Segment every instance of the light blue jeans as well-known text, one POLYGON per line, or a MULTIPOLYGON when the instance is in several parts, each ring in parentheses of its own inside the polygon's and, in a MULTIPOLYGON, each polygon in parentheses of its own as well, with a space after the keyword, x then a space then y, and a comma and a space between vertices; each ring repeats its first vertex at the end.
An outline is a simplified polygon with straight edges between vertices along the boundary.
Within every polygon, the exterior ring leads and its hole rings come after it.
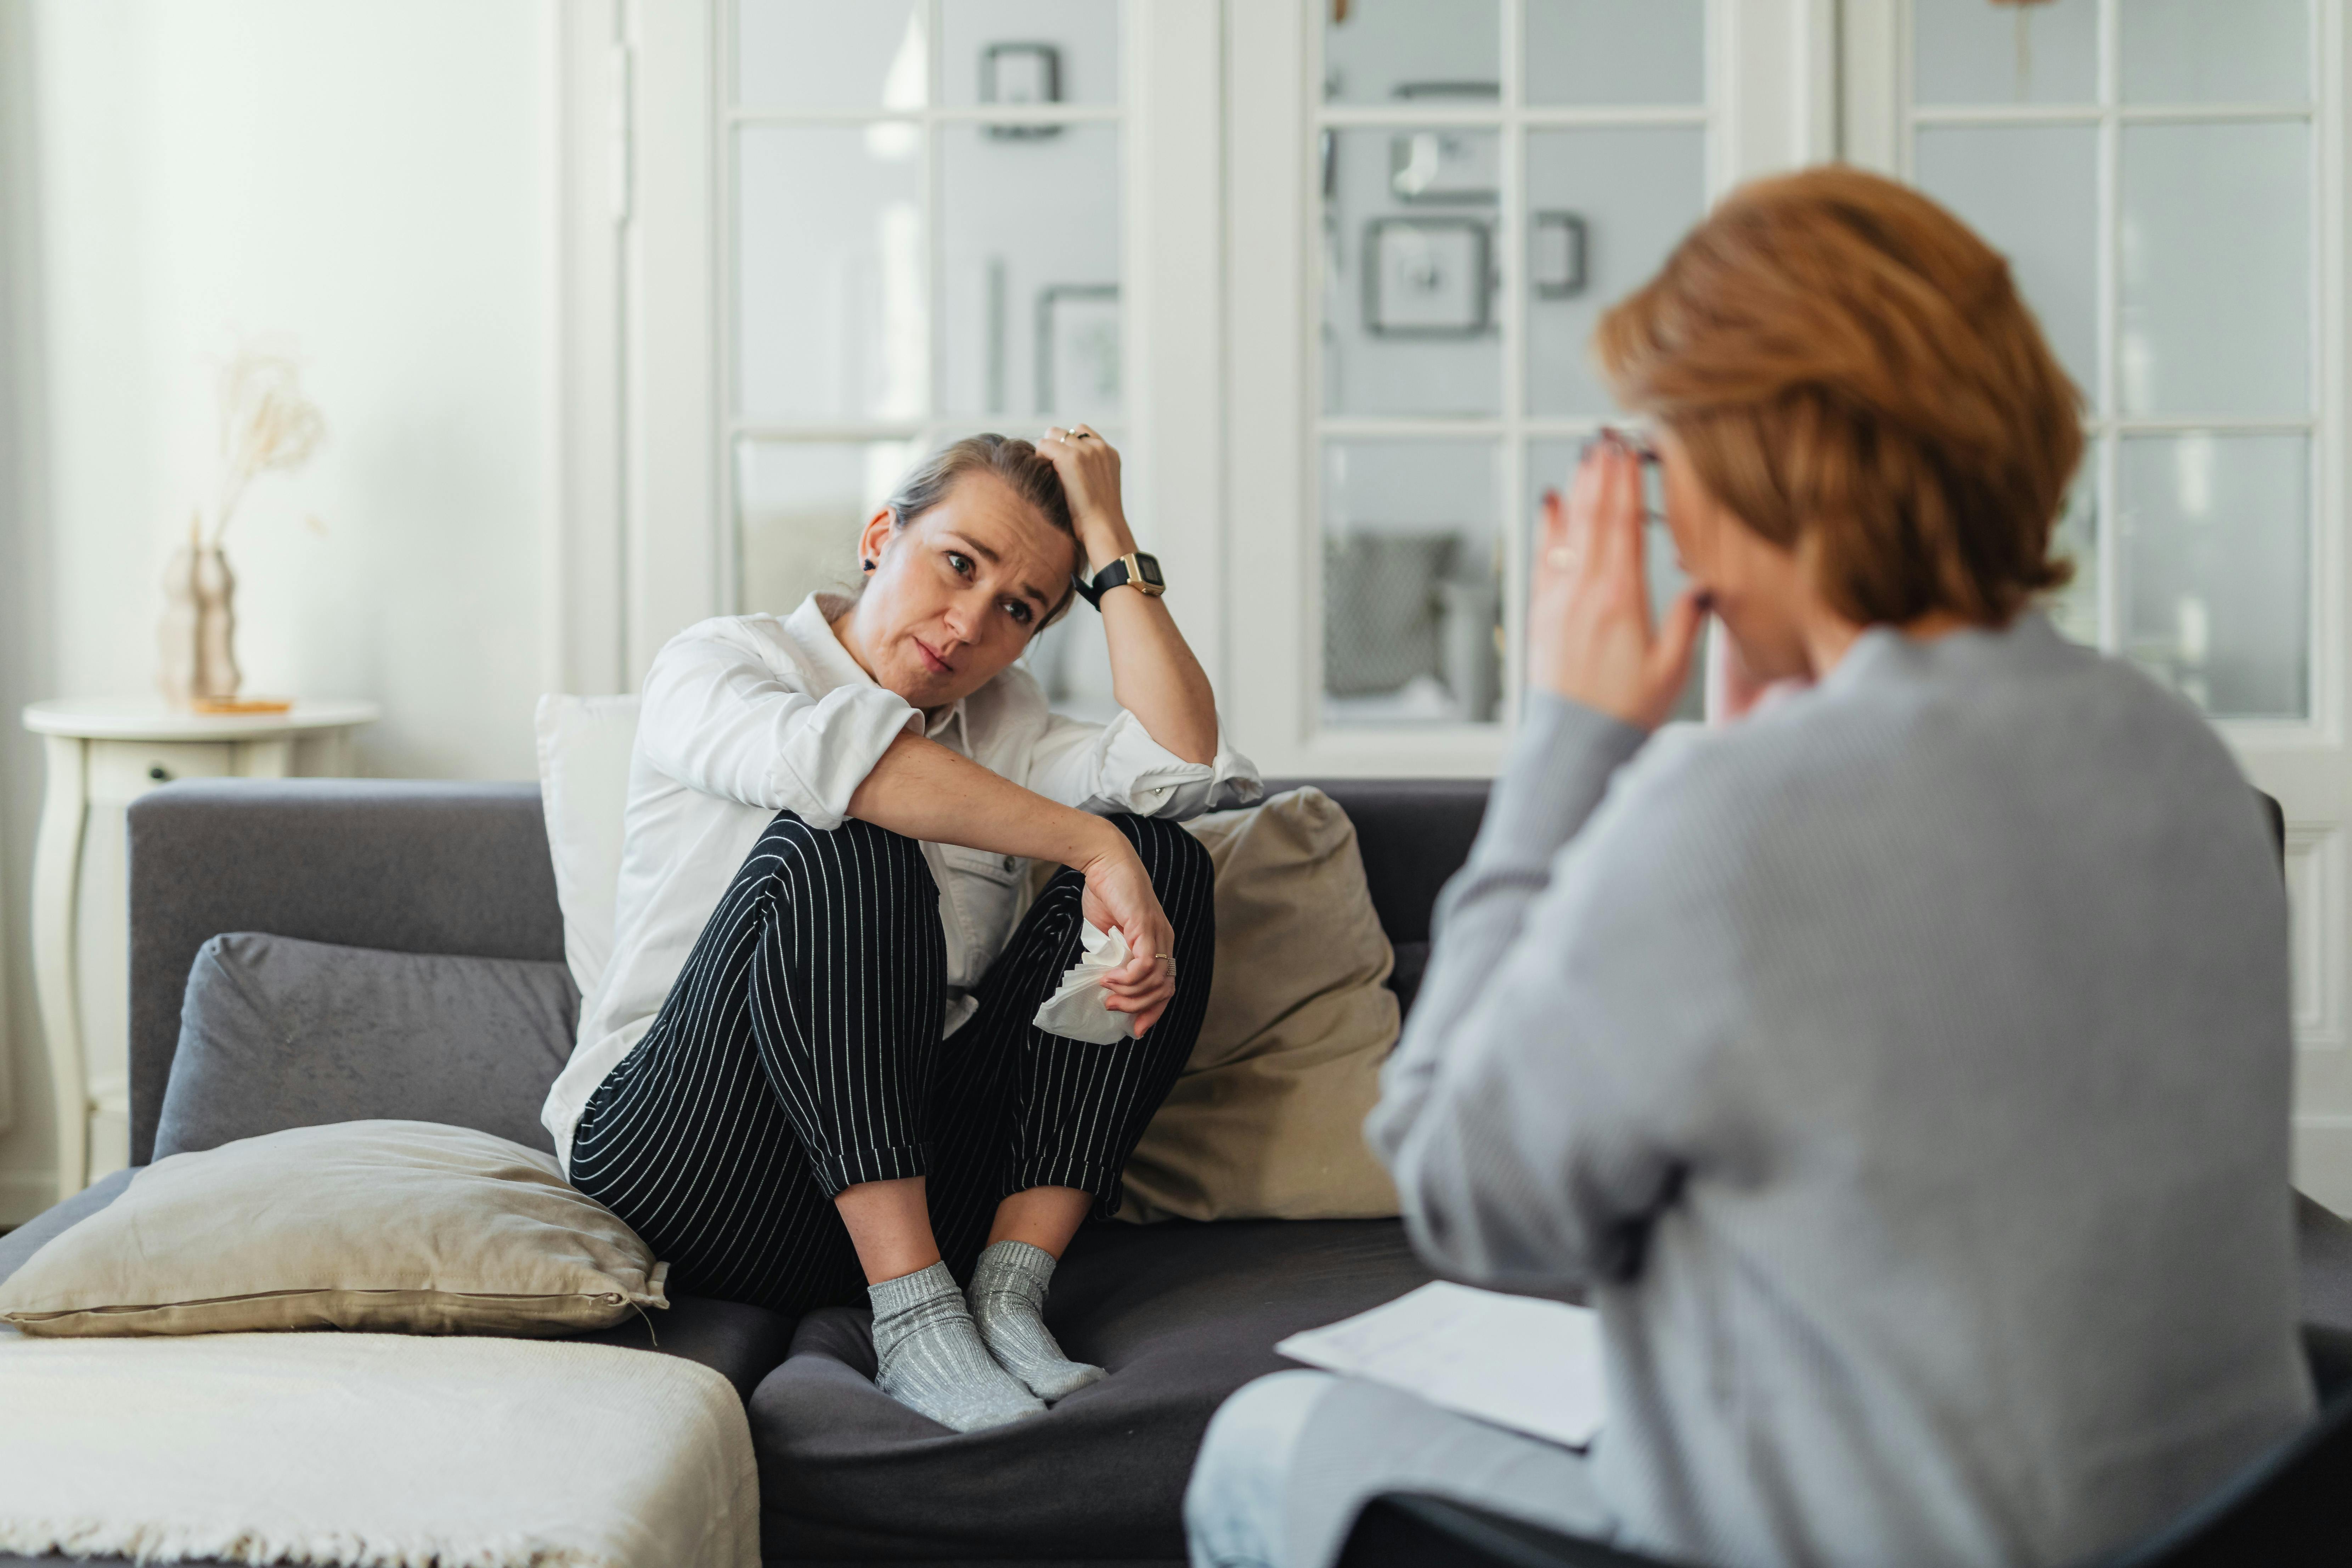
POLYGON ((1184 1506, 1192 1568, 1331 1568, 1362 1504, 1381 1491, 1410 1490, 1436 1494, 1582 1536, 1606 1540, 1614 1533, 1613 1519, 1592 1488, 1585 1460, 1577 1452, 1439 1409, 1409 1394, 1369 1383, 1307 1371, 1287 1371, 1259 1379, 1240 1390, 1214 1415, 1192 1473, 1184 1506))

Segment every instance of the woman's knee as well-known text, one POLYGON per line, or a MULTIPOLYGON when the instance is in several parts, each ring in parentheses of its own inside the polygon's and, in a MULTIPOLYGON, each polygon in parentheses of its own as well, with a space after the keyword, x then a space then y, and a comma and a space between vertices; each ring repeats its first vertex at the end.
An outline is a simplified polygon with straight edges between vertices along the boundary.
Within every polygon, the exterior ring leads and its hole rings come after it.
POLYGON ((1259 1378, 1235 1393, 1215 1413, 1204 1436, 1187 1490, 1184 1506, 1188 1544, 1193 1568, 1286 1568, 1286 1524, 1291 1476, 1302 1437, 1315 1409, 1342 1381, 1327 1373, 1295 1369, 1259 1378))
POLYGON ((886 894, 902 889, 914 898, 936 901, 937 889, 919 841, 857 818, 846 818, 835 828, 820 830, 789 810, 777 813, 753 849, 753 860, 765 859, 778 871, 793 873, 825 885, 854 879, 866 892, 886 894))
POLYGON ((1166 818, 1115 813, 1110 818, 1135 847, 1164 908, 1173 921, 1180 915, 1176 905, 1208 908, 1213 891, 1213 866, 1208 850, 1196 837, 1181 825, 1166 818))

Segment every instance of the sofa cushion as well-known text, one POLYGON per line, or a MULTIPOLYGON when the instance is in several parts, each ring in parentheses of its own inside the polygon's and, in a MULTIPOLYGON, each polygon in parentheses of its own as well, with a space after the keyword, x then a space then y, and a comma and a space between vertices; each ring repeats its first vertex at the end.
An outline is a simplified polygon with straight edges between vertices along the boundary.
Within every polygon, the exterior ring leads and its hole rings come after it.
POLYGON ((1185 1067, 1146 1130, 1126 1169, 1124 1219, 1384 1218, 1398 1213, 1393 1184, 1365 1143, 1361 1126, 1379 1097, 1379 1068, 1398 1037, 1399 996, 1384 985, 1392 955, 1370 900, 1354 830, 1345 813, 1318 788, 1292 790, 1243 810, 1213 814, 1187 826, 1210 851, 1215 872, 1216 973, 1202 1029, 1185 1067))
POLYGON ((220 933, 264 931, 320 942, 399 952, 562 962, 562 932, 537 786, 524 784, 327 779, 176 781, 145 794, 129 806, 131 1163, 152 1162, 161 1103, 180 1037, 187 980, 200 948, 220 933))
POLYGON ((643 1309, 667 1307, 661 1281, 667 1271, 626 1224, 570 1186, 551 1156, 474 1130, 417 1121, 372 1121, 291 1129, 160 1161, 143 1169, 115 1201, 53 1238, 0 1286, 0 1317, 28 1333, 62 1336, 174 1334, 337 1328, 382 1332, 550 1335, 607 1327, 643 1309))
POLYGON ((549 843, 563 926, 566 960, 582 995, 593 998, 612 952, 629 773, 640 703, 635 695, 588 697, 550 694, 540 698, 535 715, 537 755, 549 843))
MULTIPOLYGON (((761 1378, 785 1357, 793 1326, 793 1319, 763 1309, 694 1296, 672 1296, 669 1309, 659 1315, 657 1330, 650 1315, 634 1314, 610 1328, 572 1335, 587 1342, 610 1343, 679 1356, 717 1371, 747 1400, 761 1378)), ((5 1282, 47 1242, 113 1202, 143 1167, 135 1167, 114 1173, 0 1237, 0 1285, 5 1282)), ((0 1557, 0 1568, 12 1560, 0 1557)))
POLYGON ((875 1389, 869 1316, 862 1310, 824 1309, 803 1319, 788 1358, 754 1393, 750 1412, 762 1474, 764 1552, 770 1559, 1097 1557, 1178 1559, 1184 1555, 1180 1503, 1198 1443, 1215 1407, 1244 1383, 1290 1365, 1271 1348, 1283 1336, 1362 1311, 1428 1281, 1396 1220, 1090 1224, 1068 1250, 1055 1278, 1047 1321, 1071 1355, 1106 1366, 1111 1374, 1034 1419, 971 1434, 953 1434, 875 1389))
POLYGON ((468 1127, 551 1154, 552 1142, 538 1119, 541 1101, 570 1054, 579 999, 563 964, 539 961, 392 952, 245 931, 215 937, 201 949, 188 976, 180 1034, 154 1142, 157 1159, 295 1127, 374 1119, 429 1121, 468 1127))

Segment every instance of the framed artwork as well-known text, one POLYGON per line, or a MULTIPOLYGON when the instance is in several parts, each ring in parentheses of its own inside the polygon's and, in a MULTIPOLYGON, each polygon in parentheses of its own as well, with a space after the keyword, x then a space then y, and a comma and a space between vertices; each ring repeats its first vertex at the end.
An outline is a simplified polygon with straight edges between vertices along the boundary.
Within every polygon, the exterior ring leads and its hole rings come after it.
POLYGON ((1588 283, 1588 232, 1585 219, 1579 214, 1562 211, 1545 211, 1533 214, 1533 250, 1531 274, 1537 298, 1550 300, 1569 299, 1582 293, 1588 283))
POLYGON ((1035 410, 1042 415, 1068 414, 1100 419, 1116 416, 1120 408, 1121 390, 1119 291, 1116 284, 1051 285, 1038 290, 1035 310, 1035 410))
POLYGON ((1381 337, 1453 338, 1479 336, 1489 328, 1492 279, 1491 234, 1487 223, 1474 217, 1381 217, 1367 223, 1363 261, 1363 315, 1366 332, 1381 337))
MULTIPOLYGON (((1060 52, 1055 46, 1043 43, 1008 42, 988 45, 982 53, 979 99, 984 104, 1036 104, 1061 102, 1060 52)), ((1062 128, 1057 125, 991 124, 986 127, 988 136, 1001 140, 1041 140, 1057 135, 1062 128)))

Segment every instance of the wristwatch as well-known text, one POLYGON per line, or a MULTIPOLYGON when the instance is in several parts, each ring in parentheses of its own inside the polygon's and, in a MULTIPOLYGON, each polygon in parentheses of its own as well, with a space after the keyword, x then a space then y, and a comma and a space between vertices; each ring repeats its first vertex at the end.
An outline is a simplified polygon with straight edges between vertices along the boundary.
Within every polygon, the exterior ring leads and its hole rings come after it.
POLYGON ((1133 552, 1111 563, 1094 576, 1090 582, 1082 576, 1074 579, 1076 591, 1091 605, 1097 608, 1104 593, 1121 585, 1131 585, 1147 596, 1157 597, 1165 593, 1165 582, 1156 557, 1146 552, 1133 552))

